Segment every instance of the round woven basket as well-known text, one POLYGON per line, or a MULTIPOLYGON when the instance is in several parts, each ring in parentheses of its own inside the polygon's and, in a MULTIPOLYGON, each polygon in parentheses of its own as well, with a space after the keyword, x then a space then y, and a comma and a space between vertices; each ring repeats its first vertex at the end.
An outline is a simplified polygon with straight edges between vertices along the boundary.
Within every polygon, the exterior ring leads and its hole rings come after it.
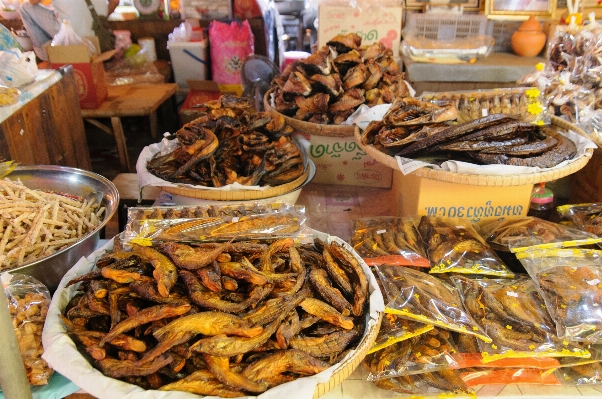
POLYGON ((160 186, 162 190, 169 193, 187 197, 209 200, 230 201, 236 201, 241 200, 243 201, 269 198, 285 194, 296 189, 305 183, 309 175, 309 167, 306 167, 302 175, 290 182, 277 186, 267 188, 263 190, 233 190, 229 191, 219 190, 211 190, 200 187, 196 188, 184 186, 160 186))
MULTIPOLYGON (((465 185, 484 186, 518 186, 534 184, 556 180, 569 175, 583 168, 587 163, 593 154, 593 149, 588 149, 589 156, 571 160, 566 165, 562 167, 540 172, 526 174, 506 175, 495 176, 491 175, 483 175, 460 173, 433 169, 425 167, 416 170, 411 173, 419 177, 434 180, 465 185)), ((365 145, 361 143, 360 129, 356 128, 354 132, 355 140, 359 147, 378 162, 397 170, 398 166, 397 160, 393 157, 383 153, 371 145, 365 145)), ((554 125, 566 130, 571 130, 576 133, 587 137, 587 135, 583 130, 572 124, 556 116, 551 116, 551 123, 554 125)))
POLYGON ((338 366, 331 376, 328 382, 317 384, 313 397, 315 399, 323 395, 341 383, 350 376, 363 360, 375 342, 382 321, 383 313, 379 312, 378 322, 370 328, 357 347, 354 355, 338 366))
POLYGON ((319 124, 303 121, 283 115, 271 107, 271 95, 275 89, 271 89, 264 95, 264 108, 267 112, 271 112, 276 114, 281 115, 285 118, 286 123, 293 127, 296 130, 300 132, 323 136, 336 137, 350 137, 354 135, 354 125, 333 125, 319 124))

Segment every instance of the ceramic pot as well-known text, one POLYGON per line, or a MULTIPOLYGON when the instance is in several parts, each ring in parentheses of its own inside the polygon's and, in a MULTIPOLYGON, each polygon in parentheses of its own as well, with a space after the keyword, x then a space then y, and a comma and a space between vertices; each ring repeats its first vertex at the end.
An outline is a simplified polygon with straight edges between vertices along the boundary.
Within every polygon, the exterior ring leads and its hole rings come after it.
POLYGON ((511 43, 513 50, 517 55, 527 57, 533 57, 538 55, 542 50, 546 42, 547 36, 543 31, 540 23, 536 21, 534 16, 532 14, 529 19, 521 24, 511 37, 511 43))

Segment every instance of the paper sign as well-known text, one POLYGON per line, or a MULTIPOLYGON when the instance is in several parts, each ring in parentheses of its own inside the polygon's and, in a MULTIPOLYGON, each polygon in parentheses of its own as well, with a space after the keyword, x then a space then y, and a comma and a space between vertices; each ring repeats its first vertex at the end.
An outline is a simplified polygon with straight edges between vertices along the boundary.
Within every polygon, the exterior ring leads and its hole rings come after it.
POLYGON ((402 15, 402 7, 374 7, 356 8, 336 6, 331 6, 319 5, 319 12, 318 39, 318 46, 321 47, 328 41, 336 35, 353 32, 358 34, 362 39, 362 45, 369 44, 376 42, 381 42, 387 47, 392 49, 394 58, 399 55, 399 48, 401 37, 402 15))

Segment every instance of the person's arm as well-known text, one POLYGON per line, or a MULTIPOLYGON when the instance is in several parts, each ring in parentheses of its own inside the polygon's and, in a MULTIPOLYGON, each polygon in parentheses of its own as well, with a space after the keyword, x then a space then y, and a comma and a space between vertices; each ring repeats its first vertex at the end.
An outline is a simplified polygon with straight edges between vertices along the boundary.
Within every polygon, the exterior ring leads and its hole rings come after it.
MULTIPOLYGON (((119 4, 119 0, 108 0, 108 12, 107 16, 111 15, 119 4)), ((38 1, 40 0, 36 0, 38 1)))
POLYGON ((36 5, 41 3, 41 0, 29 0, 29 3, 32 5, 36 5))

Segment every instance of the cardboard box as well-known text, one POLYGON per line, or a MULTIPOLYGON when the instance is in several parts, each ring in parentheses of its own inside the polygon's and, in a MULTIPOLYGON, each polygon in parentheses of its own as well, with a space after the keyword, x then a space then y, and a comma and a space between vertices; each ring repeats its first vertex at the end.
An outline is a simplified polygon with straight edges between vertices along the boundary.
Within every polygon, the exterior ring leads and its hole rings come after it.
POLYGON ((480 186, 464 185, 422 178, 413 174, 404 175, 400 170, 394 170, 392 188, 394 201, 393 208, 399 216, 407 216, 424 215, 444 217, 458 217, 468 219, 475 223, 485 223, 505 218, 523 216, 527 215, 529 208, 533 185, 511 186, 480 186))
POLYGON ((187 80, 204 80, 208 79, 207 72, 208 68, 207 43, 207 39, 197 42, 168 42, 167 46, 170 54, 170 58, 174 75, 174 79, 181 89, 188 87, 187 80))
POLYGON ((309 156, 316 165, 316 173, 312 182, 319 183, 387 188, 391 187, 393 169, 379 163, 363 151, 355 142, 353 136, 347 137, 334 137, 305 134, 303 135, 310 141, 309 156))
MULTIPOLYGON (((51 46, 49 45, 45 47, 52 68, 56 69, 63 65, 70 64, 73 66, 76 82, 78 86, 80 107, 83 109, 94 109, 99 107, 108 95, 103 62, 111 58, 115 51, 113 50, 105 52, 94 58, 90 57, 87 45, 51 46)), ((98 37, 88 37, 95 45, 99 50, 98 37)))
POLYGON ((376 42, 380 42, 393 50, 393 55, 398 56, 401 38, 402 20, 402 7, 387 7, 383 6, 375 7, 365 6, 354 8, 348 6, 319 5, 318 10, 319 25, 318 30, 318 47, 322 47, 330 39, 339 34, 354 32, 362 37, 362 45, 376 42))
POLYGON ((572 179, 569 199, 569 203, 574 204, 597 202, 602 202, 602 148, 598 148, 594 150, 592 158, 589 161, 584 167, 572 175, 572 179))

